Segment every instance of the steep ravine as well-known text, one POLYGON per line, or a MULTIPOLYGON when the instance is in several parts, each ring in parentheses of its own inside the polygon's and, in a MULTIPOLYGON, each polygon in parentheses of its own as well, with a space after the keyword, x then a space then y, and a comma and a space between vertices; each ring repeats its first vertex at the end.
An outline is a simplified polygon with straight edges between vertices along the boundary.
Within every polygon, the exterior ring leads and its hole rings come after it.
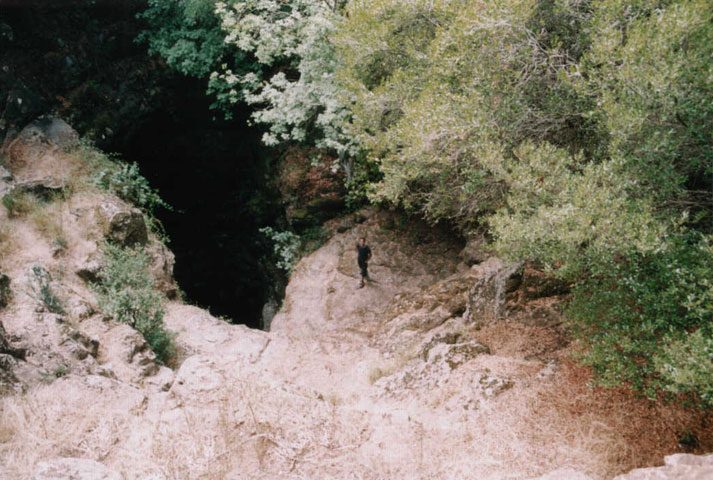
MULTIPOLYGON (((71 194, 54 209, 68 235, 66 250, 57 254, 37 223, 22 217, 9 218, 5 207, 0 208, 0 222, 8 226, 13 247, 6 250, 0 268, 11 279, 12 297, 0 311, 4 340, 17 354, 2 352, 2 370, 9 373, 0 419, 0 477, 11 479, 367 479, 608 479, 631 468, 662 463, 663 454, 676 451, 679 433, 696 429, 703 449, 711 445, 710 431, 700 430, 701 420, 680 407, 651 404, 623 392, 588 388, 588 372, 570 361, 572 349, 557 309, 560 291, 551 288, 535 270, 459 253, 462 246, 435 230, 412 223, 402 226, 391 213, 370 208, 327 224, 331 239, 298 263, 288 286, 284 303, 268 333, 219 320, 201 308, 166 299, 166 327, 175 333, 180 352, 173 369, 158 365, 136 331, 96 312, 94 294, 78 274, 91 268, 87 257, 106 235, 121 235, 125 226, 115 224, 116 212, 132 212, 131 207, 107 193, 88 192, 71 194), (26 271, 38 263, 52 273, 55 287, 65 296, 69 307, 64 315, 50 314, 26 294, 26 271), (358 269, 354 260, 354 240, 366 235, 374 251, 371 269, 375 283, 356 290, 358 269)), ((57 137, 41 132, 13 145, 3 188, 27 182, 33 175, 56 180, 76 166, 76 158, 59 148, 57 137)), ((713 458, 686 456, 670 459, 671 466, 653 472, 635 472, 620 479, 671 478, 711 478, 713 458)), ((166 291, 171 291, 171 255, 150 235, 145 245, 156 250, 153 273, 166 291)))

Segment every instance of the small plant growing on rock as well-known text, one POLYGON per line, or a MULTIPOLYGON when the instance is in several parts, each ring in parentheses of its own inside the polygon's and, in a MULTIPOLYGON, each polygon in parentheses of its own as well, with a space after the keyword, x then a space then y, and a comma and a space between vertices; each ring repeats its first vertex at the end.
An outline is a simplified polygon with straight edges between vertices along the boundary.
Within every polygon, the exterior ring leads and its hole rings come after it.
POLYGON ((69 367, 65 364, 60 364, 54 369, 53 374, 55 378, 60 378, 66 376, 69 372, 70 371, 69 367))
POLYGON ((156 290, 153 279, 149 271, 149 259, 145 252, 137 248, 124 248, 107 243, 104 247, 105 267, 100 274, 96 289, 101 310, 121 322, 128 324, 142 334, 160 361, 165 363, 176 353, 172 334, 166 330, 163 323, 164 311, 161 294, 156 290))
POLYGON ((289 274, 299 258, 300 251, 302 244, 301 240, 299 236, 289 231, 278 231, 270 227, 260 228, 260 232, 264 234, 273 244, 273 250, 277 258, 276 266, 289 274))
POLYGON ((63 303, 55 292, 51 285, 52 281, 51 275, 42 266, 36 265, 32 267, 32 272, 30 282, 30 295, 45 307, 49 312, 57 314, 65 314, 63 303))
POLYGON ((106 168, 102 170, 97 174, 96 181, 99 186, 104 189, 112 192, 124 200, 133 204, 149 212, 154 212, 157 208, 162 207, 168 209, 172 208, 159 196, 157 191, 152 188, 146 178, 142 176, 136 163, 113 163, 110 168, 106 168))

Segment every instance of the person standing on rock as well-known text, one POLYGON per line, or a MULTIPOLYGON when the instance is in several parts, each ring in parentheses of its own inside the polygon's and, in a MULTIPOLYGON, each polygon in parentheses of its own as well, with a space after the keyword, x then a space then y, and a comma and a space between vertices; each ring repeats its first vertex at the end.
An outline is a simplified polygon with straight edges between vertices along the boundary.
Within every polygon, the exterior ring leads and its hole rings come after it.
POLYGON ((366 237, 360 237, 356 246, 357 252, 357 257, 358 265, 360 269, 361 279, 358 288, 361 288, 365 286, 365 281, 369 280, 368 269, 368 261, 372 258, 372 253, 370 247, 366 243, 366 237))

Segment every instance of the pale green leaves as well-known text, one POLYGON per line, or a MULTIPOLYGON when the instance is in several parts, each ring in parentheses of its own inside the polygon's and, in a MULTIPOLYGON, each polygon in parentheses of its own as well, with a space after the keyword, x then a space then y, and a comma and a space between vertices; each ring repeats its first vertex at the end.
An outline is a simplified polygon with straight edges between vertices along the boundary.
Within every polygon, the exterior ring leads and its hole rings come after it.
POLYGON ((490 218, 490 223, 497 240, 497 248, 503 255, 542 261, 551 268, 557 267, 560 276, 572 278, 585 272, 591 259, 635 251, 644 252, 653 250, 659 246, 667 225, 656 217, 650 200, 636 197, 637 184, 616 161, 582 164, 581 158, 573 157, 561 149, 545 144, 537 146, 527 142, 514 151, 515 160, 509 161, 503 179, 509 188, 506 207, 490 218))

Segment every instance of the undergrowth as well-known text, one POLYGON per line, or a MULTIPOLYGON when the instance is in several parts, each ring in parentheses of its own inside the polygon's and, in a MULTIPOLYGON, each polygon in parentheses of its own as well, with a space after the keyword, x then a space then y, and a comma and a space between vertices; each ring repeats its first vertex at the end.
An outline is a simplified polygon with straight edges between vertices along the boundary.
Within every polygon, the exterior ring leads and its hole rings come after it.
POLYGON ((147 254, 139 248, 124 248, 107 243, 103 249, 106 266, 100 274, 99 282, 95 286, 100 309, 120 322, 126 323, 141 333, 160 361, 165 364, 174 356, 176 352, 173 335, 164 328, 163 319, 165 313, 160 292, 155 288, 154 281, 149 271, 149 260, 147 254))

